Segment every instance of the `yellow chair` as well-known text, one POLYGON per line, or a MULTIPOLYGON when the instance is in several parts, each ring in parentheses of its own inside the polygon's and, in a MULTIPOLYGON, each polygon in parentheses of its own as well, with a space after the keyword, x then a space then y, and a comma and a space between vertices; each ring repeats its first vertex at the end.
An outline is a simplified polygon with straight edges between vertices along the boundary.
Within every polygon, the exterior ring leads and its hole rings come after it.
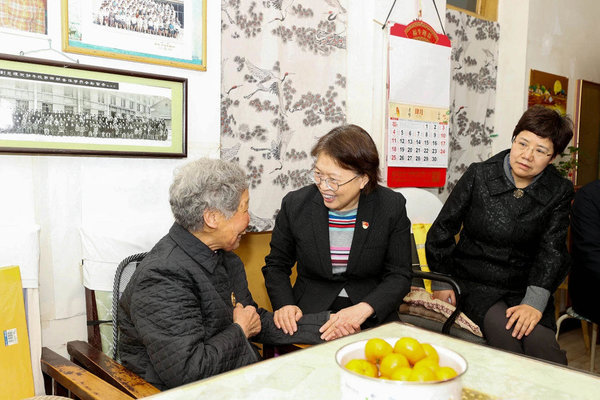
MULTIPOLYGON (((425 272, 430 271, 427 265, 425 251, 425 244, 427 232, 437 217, 443 205, 442 201, 434 194, 424 189, 411 187, 395 188, 394 191, 401 193, 406 200, 406 207, 407 215, 411 223, 411 231, 414 246, 413 251, 416 251, 416 257, 413 257, 413 268, 417 268, 425 272)), ((426 290, 431 293, 431 282, 428 280, 424 280, 424 285, 426 290)))

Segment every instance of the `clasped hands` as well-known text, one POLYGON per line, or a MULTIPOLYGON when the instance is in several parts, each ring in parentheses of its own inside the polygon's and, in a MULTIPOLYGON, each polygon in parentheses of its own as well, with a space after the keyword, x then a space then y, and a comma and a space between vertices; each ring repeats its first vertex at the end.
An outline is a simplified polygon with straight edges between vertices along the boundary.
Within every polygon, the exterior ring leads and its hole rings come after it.
POLYGON ((257 312, 255 307, 250 305, 244 307, 241 303, 237 303, 233 310, 233 322, 238 324, 244 332, 247 339, 258 334, 261 330, 261 322, 259 314, 257 312))
MULTIPOLYGON (((336 313, 332 313, 329 320, 318 330, 321 334, 321 339, 327 341, 352 334, 360 331, 361 324, 370 316, 374 313, 374 309, 364 301, 353 306, 342 309, 336 313)), ((282 307, 274 312, 274 322, 278 329, 282 329, 285 334, 293 335, 297 330, 297 323, 303 315, 299 307, 292 305, 287 305, 282 307)))
MULTIPOLYGON (((525 304, 521 304, 507 309, 506 312, 507 323, 505 327, 506 330, 513 328, 512 337, 519 339, 529 335, 533 330, 542 317, 542 313, 532 306, 525 304)), ((433 291, 433 297, 449 303, 456 306, 456 301, 454 291, 450 290, 433 291)))

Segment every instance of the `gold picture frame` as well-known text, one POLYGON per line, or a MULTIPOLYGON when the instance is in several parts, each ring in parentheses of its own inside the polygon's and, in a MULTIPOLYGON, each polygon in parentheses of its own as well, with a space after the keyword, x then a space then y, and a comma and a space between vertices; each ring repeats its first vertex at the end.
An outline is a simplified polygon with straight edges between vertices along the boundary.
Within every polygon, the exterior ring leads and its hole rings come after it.
MULTIPOLYGON (((137 4, 147 4, 144 6, 130 7, 125 11, 114 6, 112 2, 105 0, 62 0, 62 50, 67 52, 163 65, 206 71, 206 0, 189 0, 151 1, 137 4)), ((124 0, 128 3, 134 4, 134 0, 124 0)))

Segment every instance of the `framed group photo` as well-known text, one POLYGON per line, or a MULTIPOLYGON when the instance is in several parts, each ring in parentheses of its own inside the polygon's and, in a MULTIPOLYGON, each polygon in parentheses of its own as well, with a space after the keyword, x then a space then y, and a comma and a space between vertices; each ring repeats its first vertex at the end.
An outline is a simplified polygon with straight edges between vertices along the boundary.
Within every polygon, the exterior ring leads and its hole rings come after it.
POLYGON ((41 153, 165 157, 183 157, 187 156, 186 123, 187 93, 187 79, 181 78, 110 69, 73 63, 63 63, 33 58, 0 54, 0 153, 41 153))
POLYGON ((206 0, 62 0, 62 47, 63 51, 81 54, 106 57, 206 71, 206 0))

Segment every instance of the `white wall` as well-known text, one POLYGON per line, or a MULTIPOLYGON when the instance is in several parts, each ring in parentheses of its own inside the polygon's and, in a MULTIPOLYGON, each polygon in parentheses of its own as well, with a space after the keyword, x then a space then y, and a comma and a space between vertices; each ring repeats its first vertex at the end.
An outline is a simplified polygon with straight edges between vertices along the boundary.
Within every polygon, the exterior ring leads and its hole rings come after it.
POLYGON ((499 0, 500 46, 496 122, 496 128, 499 135, 493 142, 494 153, 509 147, 513 129, 519 118, 527 106, 527 92, 530 70, 534 69, 569 77, 569 83, 567 105, 567 113, 574 117, 575 80, 582 79, 600 83, 600 52, 593 38, 600 36, 600 25, 597 20, 600 15, 600 3, 596 0, 571 0, 567 2, 559 0, 499 0))
MULTIPOLYGON (((527 92, 530 68, 569 77, 569 87, 567 111, 573 117, 576 79, 583 79, 600 83, 600 52, 592 39, 600 36, 600 25, 597 20, 600 15, 600 2, 596 0, 573 0, 566 2, 559 0, 499 0, 498 19, 500 30, 495 129, 498 136, 492 140, 492 154, 510 147, 512 132, 515 125, 527 106, 527 92)), ((378 0, 370 1, 350 0, 349 15, 348 50, 348 121, 362 126, 373 135, 382 155, 385 142, 383 113, 385 101, 384 86, 380 83, 385 81, 385 58, 383 32, 373 19, 383 22, 394 0, 378 0)), ((398 0, 390 20, 406 24, 415 19, 418 2, 410 0, 398 0)), ((423 19, 439 31, 439 23, 432 2, 421 2, 423 6, 423 19)), ((446 0, 436 0, 442 21, 445 21, 446 0)))
POLYGON ((529 1, 517 0, 499 0, 498 17, 500 29, 499 54, 497 80, 495 133, 499 135, 492 140, 492 155, 510 147, 512 133, 515 125, 526 107, 526 90, 529 80, 526 70, 527 37, 529 14, 529 1))
MULTIPOLYGON (((387 44, 384 38, 386 30, 382 30, 382 25, 394 1, 390 0, 375 0, 371 1, 355 0, 349 0, 348 14, 348 35, 347 39, 348 59, 347 88, 348 92, 347 113, 348 123, 353 123, 362 127, 370 133, 378 147, 379 153, 383 156, 385 147, 385 95, 387 44)), ((418 4, 422 3, 422 19, 433 27, 439 33, 442 29, 432 1, 398 0, 388 20, 406 25, 418 17, 418 4)), ((441 21, 445 21, 446 0, 435 0, 441 21)))
POLYGON ((596 0, 570 0, 568 4, 560 0, 530 0, 529 26, 527 38, 527 56, 526 60, 527 80, 529 85, 529 71, 533 69, 568 77, 569 83, 567 98, 567 113, 574 117, 575 110, 574 105, 576 90, 576 80, 581 79, 600 83, 600 50, 594 39, 600 37, 600 24, 598 20, 600 16, 600 2, 596 0))
MULTIPOLYGON (((82 253, 79 229, 83 226, 97 232, 105 232, 121 238, 147 236, 150 243, 165 233, 172 221, 167 194, 173 170, 177 165, 201 156, 218 157, 220 121, 220 10, 218 1, 208 1, 207 46, 207 71, 203 72, 102 58, 68 54, 85 64, 188 78, 188 159, 172 159, 60 156, 0 155, 0 225, 40 225, 40 295, 43 344, 63 353, 66 341, 74 339, 86 339, 85 308, 80 267, 82 253)), ((30 56, 68 62, 67 58, 54 51, 34 51, 48 48, 48 40, 38 37, 0 33, 1 52, 11 54, 25 52, 30 56)), ((48 0, 48 32, 54 49, 61 49, 60 15, 61 0, 48 0)))

